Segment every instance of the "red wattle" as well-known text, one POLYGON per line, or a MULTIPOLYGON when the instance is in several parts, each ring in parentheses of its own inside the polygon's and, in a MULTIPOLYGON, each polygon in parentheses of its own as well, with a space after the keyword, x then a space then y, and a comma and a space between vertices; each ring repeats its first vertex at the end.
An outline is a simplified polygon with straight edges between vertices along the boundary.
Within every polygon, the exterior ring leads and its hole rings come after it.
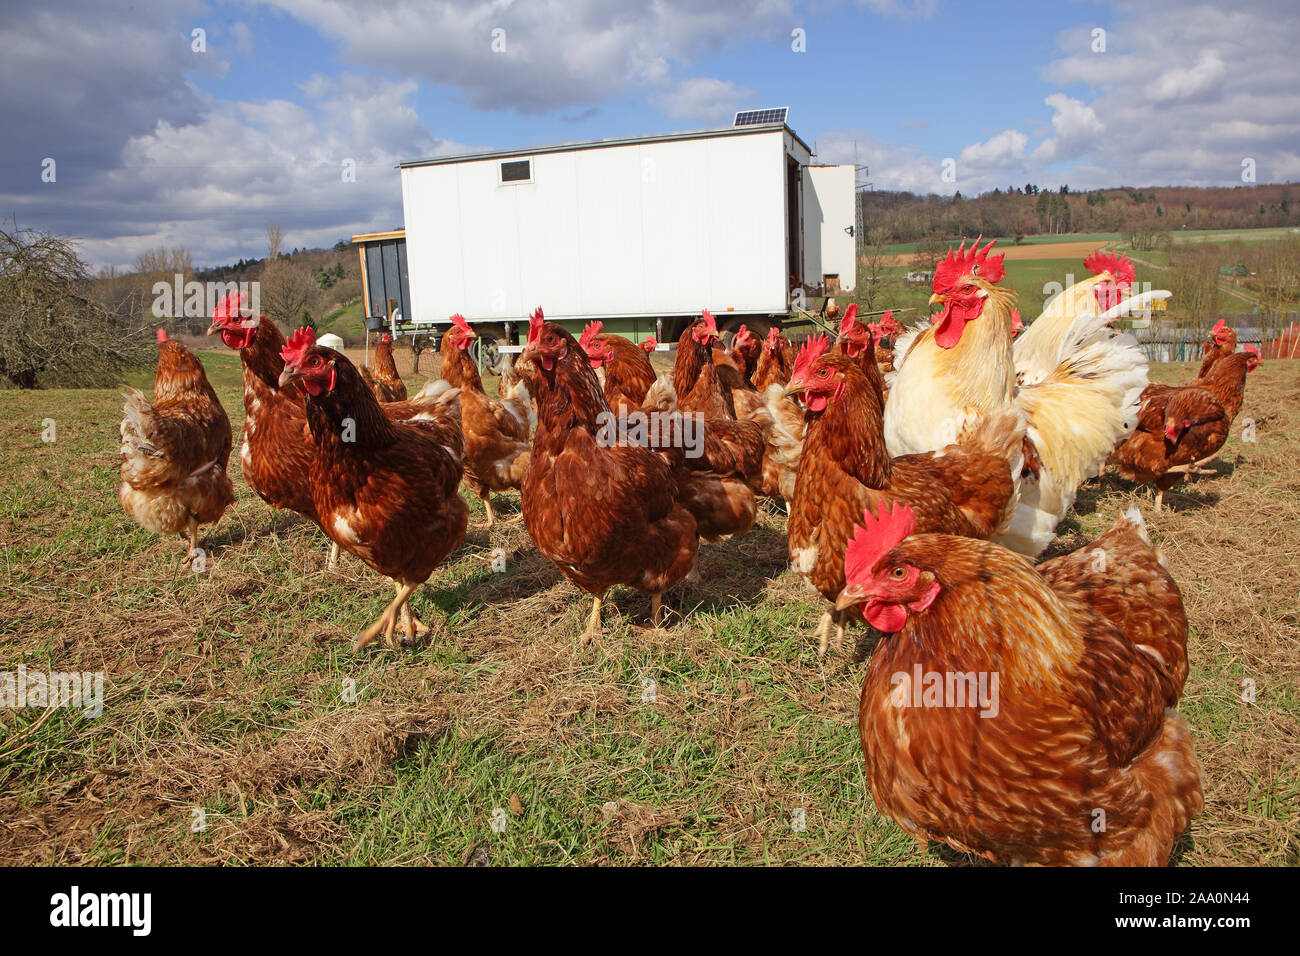
POLYGON ((907 620, 907 610, 902 606, 898 604, 878 602, 870 602, 865 609, 865 616, 868 622, 879 631, 889 634, 896 633, 902 630, 907 620))
POLYGON ((941 348, 950 349, 958 344, 964 331, 965 321, 957 316, 949 303, 940 316, 939 322, 935 330, 935 341, 941 348))

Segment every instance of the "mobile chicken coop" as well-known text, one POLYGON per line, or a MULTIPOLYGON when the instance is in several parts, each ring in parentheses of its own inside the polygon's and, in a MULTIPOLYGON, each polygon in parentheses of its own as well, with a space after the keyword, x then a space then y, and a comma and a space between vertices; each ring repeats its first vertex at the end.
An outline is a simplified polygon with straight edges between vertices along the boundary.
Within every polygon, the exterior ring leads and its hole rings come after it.
POLYGON ((712 310, 724 331, 745 322, 760 332, 788 317, 795 292, 852 292, 855 282, 855 167, 814 164, 811 150, 785 123, 785 109, 739 113, 732 127, 431 158, 400 164, 405 231, 353 237, 361 245, 368 314, 396 333, 445 329, 450 314, 461 312, 488 343, 516 344, 535 306, 576 333, 592 318, 637 341, 651 334, 668 343, 704 308, 712 310))

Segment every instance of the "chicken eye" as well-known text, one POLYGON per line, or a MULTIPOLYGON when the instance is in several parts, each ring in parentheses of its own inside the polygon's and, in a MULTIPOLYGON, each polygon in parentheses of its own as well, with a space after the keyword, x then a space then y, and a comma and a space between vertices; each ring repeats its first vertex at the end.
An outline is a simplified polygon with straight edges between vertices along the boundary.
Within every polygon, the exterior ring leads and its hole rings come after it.
POLYGON ((895 566, 891 572, 891 577, 897 580, 901 580, 907 578, 907 572, 905 568, 901 566, 895 566))
POLYGON ((824 377, 828 376, 829 370, 827 367, 823 367, 818 371, 819 376, 824 377))

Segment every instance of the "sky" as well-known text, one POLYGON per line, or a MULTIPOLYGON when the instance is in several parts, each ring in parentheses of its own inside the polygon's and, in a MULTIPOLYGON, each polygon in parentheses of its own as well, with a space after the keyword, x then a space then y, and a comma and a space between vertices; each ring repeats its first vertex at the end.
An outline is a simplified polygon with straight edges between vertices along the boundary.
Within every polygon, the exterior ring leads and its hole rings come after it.
POLYGON ((1294 0, 1059 2, 957 2, 953 0, 647 0, 463 0, 176 0, 45 0, 20 7, 8 0, 0 37, 0 218, 75 238, 90 265, 129 267, 143 251, 185 245, 200 266, 266 255, 265 223, 282 224, 286 248, 328 246, 355 233, 401 227, 399 162, 437 155, 730 125, 737 109, 788 106, 790 125, 825 163, 861 162, 873 189, 968 195, 1032 182, 1042 187, 1242 185, 1246 159, 1258 183, 1300 181, 1300 23, 1294 0))

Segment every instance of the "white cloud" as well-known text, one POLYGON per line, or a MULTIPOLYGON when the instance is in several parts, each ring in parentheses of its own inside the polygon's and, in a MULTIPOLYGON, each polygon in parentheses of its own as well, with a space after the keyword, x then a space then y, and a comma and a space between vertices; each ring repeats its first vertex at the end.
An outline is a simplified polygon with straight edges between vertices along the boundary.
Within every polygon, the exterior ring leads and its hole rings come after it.
POLYGON ((753 91, 722 80, 701 77, 687 79, 676 83, 667 89, 650 97, 650 102, 671 120, 688 120, 721 124, 728 122, 749 97, 753 96, 753 91))
POLYGON ((856 162, 867 167, 864 182, 870 182, 874 189, 911 191, 922 194, 951 191, 952 186, 944 184, 941 163, 913 147, 899 146, 881 140, 866 130, 851 128, 840 128, 817 135, 816 144, 818 162, 832 164, 850 164, 856 162))
POLYGON ((648 4, 561 0, 544 0, 515 4, 484 0, 267 0, 341 45, 344 62, 394 72, 401 76, 457 88, 475 108, 533 114, 588 105, 640 88, 652 94, 672 80, 673 66, 687 65, 727 44, 753 36, 786 36, 796 20, 792 0, 661 0, 648 4))
POLYGON ((233 44, 233 49, 236 54, 246 58, 251 58, 253 54, 253 40, 250 28, 244 21, 238 21, 229 28, 229 34, 233 44))
POLYGON ((1017 164, 1025 158, 1028 141, 1027 135, 1015 129, 1007 129, 981 143, 973 144, 964 148, 958 156, 958 165, 969 165, 981 170, 993 167, 1001 167, 1017 164))
POLYGON ((1049 164, 1063 155, 1076 156, 1087 152, 1104 132, 1105 126, 1091 107, 1060 92, 1047 96, 1044 102, 1053 109, 1052 125, 1055 135, 1044 140, 1033 152, 1031 158, 1036 163, 1049 164))
POLYGON ((1220 86, 1227 72, 1226 64, 1215 50, 1203 50, 1192 67, 1173 67, 1163 72, 1144 89, 1147 95, 1154 103, 1165 103, 1173 100, 1188 99, 1220 86))
POLYGON ((913 17, 921 19, 927 19, 933 16, 937 7, 937 0, 879 0, 857 0, 858 5, 866 7, 883 16, 896 17, 913 17))
POLYGON ((312 101, 305 105, 279 100, 219 104, 199 122, 180 125, 162 121, 152 132, 132 138, 123 151, 123 166, 105 175, 101 192, 124 200, 105 204, 104 214, 124 234, 82 240, 83 251, 95 264, 128 264, 141 252, 159 245, 186 245, 195 252, 196 263, 217 263, 247 255, 261 247, 265 222, 275 219, 285 225, 285 247, 330 245, 353 231, 390 228, 402 222, 400 181, 392 166, 403 159, 468 151, 465 145, 435 138, 422 126, 411 102, 417 85, 345 75, 336 78, 314 77, 304 84, 312 101), (344 179, 345 162, 355 171, 355 182, 344 179), (147 227, 131 229, 130 222, 148 222, 147 227))

